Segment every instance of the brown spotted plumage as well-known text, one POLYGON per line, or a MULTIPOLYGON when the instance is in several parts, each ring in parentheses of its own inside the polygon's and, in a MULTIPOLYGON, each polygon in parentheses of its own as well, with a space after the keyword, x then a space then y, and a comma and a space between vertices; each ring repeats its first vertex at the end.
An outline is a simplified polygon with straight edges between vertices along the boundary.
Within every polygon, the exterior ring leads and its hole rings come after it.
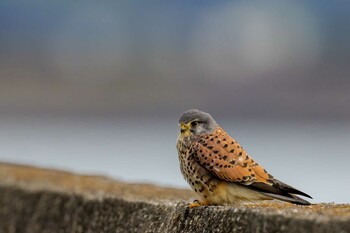
POLYGON ((196 110, 189 110, 182 115, 179 122, 181 126, 181 131, 177 143, 181 171, 187 181, 202 200, 193 204, 192 206, 197 206, 201 204, 233 204, 237 203, 276 199, 293 203, 306 205, 310 203, 294 194, 297 194, 312 198, 310 196, 288 185, 281 182, 276 179, 250 157, 243 148, 220 127, 209 114, 196 110))
POLYGON ((242 183, 248 185, 254 182, 261 182, 270 185, 271 183, 270 178, 273 178, 267 172, 252 159, 240 145, 229 136, 227 134, 221 127, 217 127, 213 133, 208 135, 198 135, 192 145, 193 149, 197 152, 194 156, 195 161, 218 177, 226 181, 242 183))

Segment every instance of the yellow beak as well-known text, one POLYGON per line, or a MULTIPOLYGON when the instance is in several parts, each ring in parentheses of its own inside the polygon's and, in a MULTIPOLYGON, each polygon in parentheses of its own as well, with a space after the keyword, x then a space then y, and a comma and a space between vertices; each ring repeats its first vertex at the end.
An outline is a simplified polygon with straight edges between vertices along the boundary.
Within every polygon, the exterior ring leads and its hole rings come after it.
POLYGON ((182 123, 180 123, 180 130, 181 134, 185 134, 189 132, 190 128, 190 123, 186 124, 182 123))

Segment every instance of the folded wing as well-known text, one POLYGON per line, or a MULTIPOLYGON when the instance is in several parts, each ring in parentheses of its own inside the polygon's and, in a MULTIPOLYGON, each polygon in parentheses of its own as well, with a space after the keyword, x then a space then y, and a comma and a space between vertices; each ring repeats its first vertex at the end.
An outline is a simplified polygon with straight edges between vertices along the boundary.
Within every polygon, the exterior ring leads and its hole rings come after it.
POLYGON ((192 151, 192 155, 197 162, 203 167, 210 171, 214 175, 220 179, 231 182, 235 182, 260 192, 267 196, 281 200, 291 202, 297 204, 310 204, 310 203, 294 195, 296 194, 301 195, 311 198, 310 196, 276 179, 250 157, 241 146, 222 129, 218 127, 212 134, 198 137, 193 145, 192 151))

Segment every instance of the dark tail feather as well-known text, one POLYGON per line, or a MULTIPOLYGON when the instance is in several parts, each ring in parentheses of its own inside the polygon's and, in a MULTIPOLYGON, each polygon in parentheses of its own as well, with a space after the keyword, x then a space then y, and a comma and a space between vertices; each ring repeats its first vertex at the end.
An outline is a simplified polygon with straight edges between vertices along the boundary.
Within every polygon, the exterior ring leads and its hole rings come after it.
POLYGON ((273 188, 274 187, 281 190, 285 191, 289 193, 301 195, 312 199, 313 198, 309 195, 288 185, 276 179, 274 179, 272 180, 273 184, 273 188))
POLYGON ((305 197, 311 198, 311 199, 313 198, 309 195, 297 189, 292 187, 287 184, 286 184, 281 181, 274 179, 272 180, 273 186, 274 187, 280 190, 287 191, 285 192, 301 195, 305 197))
POLYGON ((279 195, 279 194, 268 193, 262 192, 265 195, 269 197, 283 201, 289 202, 294 204, 303 205, 311 205, 311 203, 301 198, 294 195, 291 195, 291 197, 279 195))
POLYGON ((263 183, 254 183, 250 185, 250 188, 252 188, 256 190, 269 197, 288 202, 301 205, 310 205, 311 203, 295 195, 295 194, 304 196, 312 199, 313 198, 309 195, 290 186, 276 179, 274 179, 270 181, 272 181, 272 185, 270 185, 263 183))

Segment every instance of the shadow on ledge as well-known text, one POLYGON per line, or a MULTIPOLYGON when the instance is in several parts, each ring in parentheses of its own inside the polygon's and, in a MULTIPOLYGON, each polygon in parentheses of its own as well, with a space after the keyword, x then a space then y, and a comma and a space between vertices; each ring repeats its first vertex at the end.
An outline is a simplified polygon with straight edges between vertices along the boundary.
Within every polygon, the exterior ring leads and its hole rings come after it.
POLYGON ((141 184, 130 184, 114 181, 105 177, 77 175, 65 172, 15 165, 0 163, 0 233, 31 232, 122 232, 299 232, 350 232, 350 205, 320 204, 309 206, 297 206, 289 204, 271 204, 249 205, 237 208, 229 206, 211 206, 188 209, 185 201, 192 199, 192 191, 141 184))

